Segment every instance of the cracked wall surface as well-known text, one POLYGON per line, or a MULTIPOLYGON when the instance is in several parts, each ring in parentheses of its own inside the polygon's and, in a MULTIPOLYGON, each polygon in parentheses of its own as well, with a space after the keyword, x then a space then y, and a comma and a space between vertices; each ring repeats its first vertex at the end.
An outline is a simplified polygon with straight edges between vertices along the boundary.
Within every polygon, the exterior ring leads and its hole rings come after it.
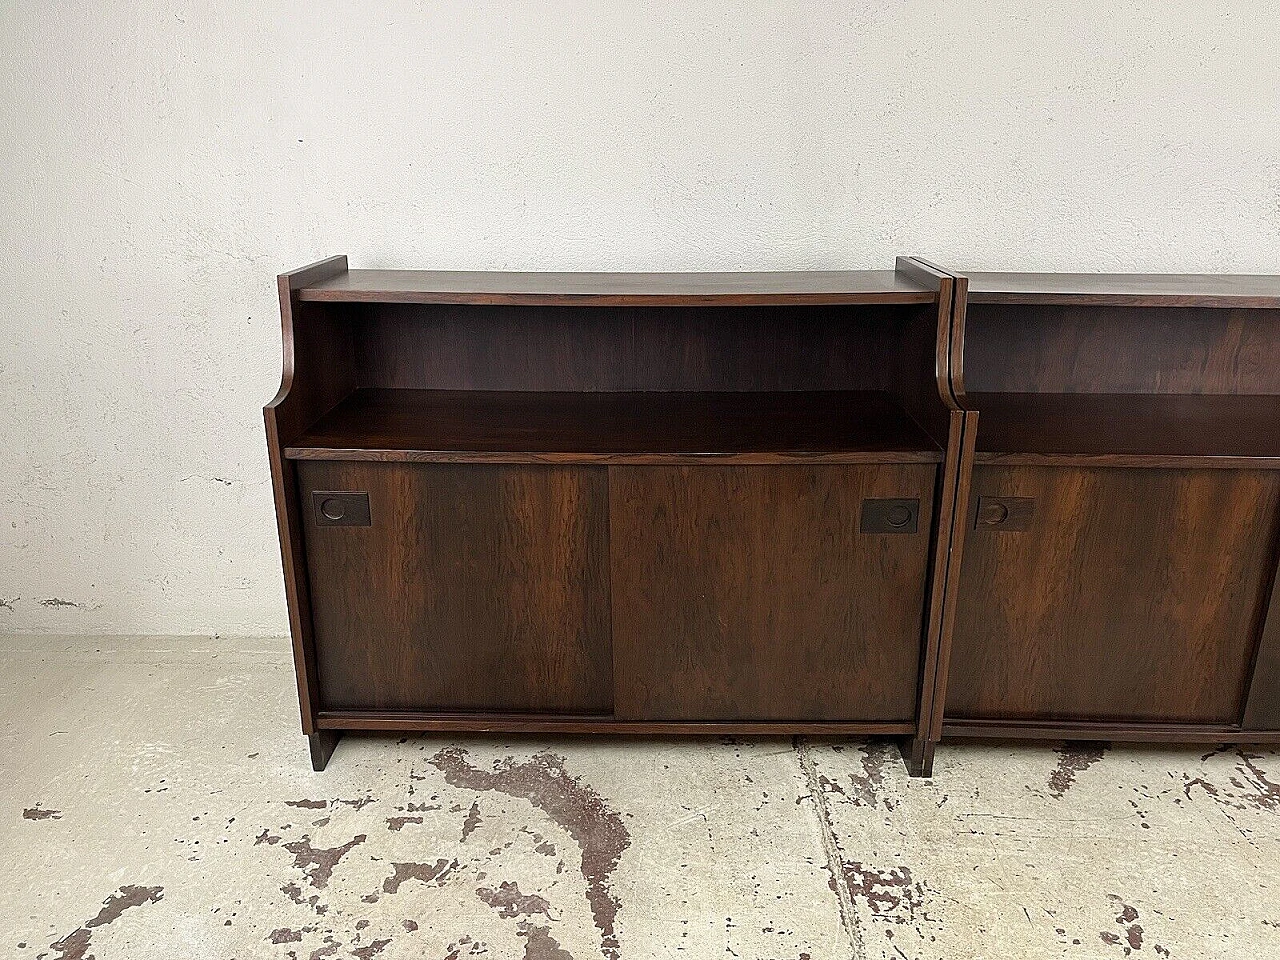
POLYGON ((194 958, 631 960, 719 956, 753 960, 1021 958, 1255 958, 1280 954, 1275 864, 1280 861, 1280 750, 1244 746, 1178 748, 1113 744, 943 744, 934 781, 908 779, 893 744, 884 741, 397 736, 344 738, 325 773, 312 773, 297 725, 291 663, 284 642, 222 641, 203 649, 153 640, 0 639, 0 724, 6 776, 0 779, 0 842, 8 880, 0 889, 0 955, 26 960, 194 958))
POLYGON ((0 240, 6 270, 0 288, 0 489, 0 632, 279 635, 287 630, 261 415, 281 376, 275 274, 341 252, 356 266, 474 269, 703 270, 886 268, 897 254, 921 253, 969 269, 1274 272, 1280 259, 1280 163, 1273 145, 1280 122, 1280 59, 1265 38, 1275 10, 1266 2, 939 4, 924 0, 673 4, 491 4, 387 0, 372 14, 316 2, 48 4, 6 2, 0 38, 0 240))

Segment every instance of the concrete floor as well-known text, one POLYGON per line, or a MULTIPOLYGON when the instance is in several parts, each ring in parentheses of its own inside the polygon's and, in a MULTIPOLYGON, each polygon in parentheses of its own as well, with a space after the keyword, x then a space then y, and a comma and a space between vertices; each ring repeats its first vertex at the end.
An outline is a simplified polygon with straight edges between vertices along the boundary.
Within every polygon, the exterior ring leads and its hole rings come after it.
POLYGON ((1280 755, 1273 750, 1064 745, 943 745, 934 781, 910 781, 890 744, 771 739, 612 741, 577 738, 347 737, 324 774, 311 773, 298 725, 290 657, 283 641, 27 638, 0 641, 0 865, 0 957, 76 958, 521 958, 540 960, 667 957, 810 958, 1280 957, 1280 755))

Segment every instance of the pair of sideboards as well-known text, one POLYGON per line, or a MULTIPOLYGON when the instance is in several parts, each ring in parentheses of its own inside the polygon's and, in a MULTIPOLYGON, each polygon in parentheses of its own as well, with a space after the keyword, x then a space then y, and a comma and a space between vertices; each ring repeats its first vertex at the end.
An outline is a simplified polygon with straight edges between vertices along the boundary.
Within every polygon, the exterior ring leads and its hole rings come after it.
POLYGON ((930 775, 936 743, 947 736, 1280 742, 1280 277, 963 274, 907 257, 892 271, 705 274, 542 274, 351 270, 339 256, 279 277, 284 339, 283 385, 265 415, 303 724, 316 770, 324 768, 342 730, 897 735, 912 774, 930 775))

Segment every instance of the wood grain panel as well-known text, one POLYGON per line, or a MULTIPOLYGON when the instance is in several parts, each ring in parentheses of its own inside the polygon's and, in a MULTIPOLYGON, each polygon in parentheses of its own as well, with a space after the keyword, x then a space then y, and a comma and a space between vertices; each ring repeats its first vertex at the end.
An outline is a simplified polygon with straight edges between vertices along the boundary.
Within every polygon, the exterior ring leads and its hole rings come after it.
POLYGON ((1209 394, 1280 394, 1280 310, 1188 308, 1154 308, 975 305, 971 298, 965 323, 963 388, 972 394, 985 392, 1209 394))
POLYGON ((495 272, 356 269, 314 282, 302 291, 302 299, 346 302, 503 304, 520 305, 574 305, 582 303, 617 306, 643 304, 695 305, 706 303, 753 305, 772 303, 826 304, 831 303, 923 303, 937 300, 936 287, 915 283, 911 277, 890 271, 806 271, 713 273, 495 272))
POLYGON ((943 736, 948 739, 1037 739, 1139 742, 1227 743, 1232 742, 1275 742, 1280 740, 1280 731, 1265 731, 1254 733, 1242 731, 1238 725, 1148 722, 1008 720, 994 721, 949 719, 943 727, 943 736))
POLYGON ((297 463, 304 504, 310 504, 312 490, 368 491, 372 521, 369 527, 319 526, 308 508, 305 529, 322 708, 329 709, 463 710, 607 713, 611 705, 607 539, 607 482, 604 468, 542 466, 406 465, 309 461, 297 463))
MULTIPOLYGON (((389 303, 342 307, 362 315, 357 342, 360 386, 408 389, 511 391, 733 391, 898 390, 898 354, 905 347, 913 358, 919 355, 914 343, 903 343, 904 328, 928 316, 930 339, 938 311, 937 305, 833 307, 598 307, 425 305, 389 303)), ((911 375, 920 380, 926 371, 916 370, 911 375)))
POLYGON ((967 274, 971 284, 971 302, 1034 305, 1059 304, 1094 306, 1172 306, 1280 308, 1280 275, 1258 275, 1045 273, 972 272, 967 274))
MULTIPOLYGON (((1280 459, 1280 395, 1198 395, 1063 393, 983 394, 968 395, 981 412, 981 431, 978 437, 979 461, 990 460, 985 454, 1010 455, 1009 466, 1018 453, 1042 457, 1082 456, 1115 458, 1148 457, 1155 461, 1146 465, 1174 465, 1189 458, 1205 458, 1204 466, 1249 466, 1247 459, 1272 460, 1280 459)), ((1280 464, 1258 462, 1257 468, 1274 468, 1280 464)))
POLYGON ((611 560, 614 598, 615 712, 619 720, 824 721, 912 721, 916 716, 935 467, 926 464, 867 467, 610 467, 611 560), (860 534, 859 519, 864 498, 921 498, 918 534, 860 534))
POLYGON ((547 714, 423 713, 404 711, 326 711, 319 714, 318 724, 322 729, 345 730, 412 730, 484 733, 601 734, 656 736, 685 735, 795 736, 802 735, 843 737, 900 736, 915 731, 915 722, 853 722, 849 723, 797 721, 732 722, 704 721, 621 721, 606 717, 560 716, 547 714))
POLYGON ((944 454, 887 392, 790 392, 674 393, 441 391, 364 389, 356 392, 286 451, 298 459, 400 459, 460 461, 471 455, 514 462, 561 459, 585 462, 638 458, 749 456, 782 460, 833 457, 845 462, 860 457, 866 462, 940 462, 944 454))
POLYGON ((1280 476, 1261 471, 1107 469, 976 466, 969 501, 970 520, 962 566, 946 708, 947 718, 1157 721, 1226 724, 1239 722, 1268 578, 1280 501, 1280 476), (1033 514, 1027 530, 973 529, 973 504, 979 496, 1033 498, 1033 514))

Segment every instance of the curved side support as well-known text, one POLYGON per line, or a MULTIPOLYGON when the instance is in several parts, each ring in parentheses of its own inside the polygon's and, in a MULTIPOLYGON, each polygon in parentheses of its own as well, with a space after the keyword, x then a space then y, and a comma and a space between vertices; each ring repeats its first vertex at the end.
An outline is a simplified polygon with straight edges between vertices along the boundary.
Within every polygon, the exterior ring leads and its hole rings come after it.
POLYGON ((944 277, 951 281, 950 300, 945 313, 945 324, 940 318, 936 359, 939 388, 952 411, 950 442, 940 484, 940 518, 945 516, 945 529, 940 530, 934 557, 933 603, 939 611, 935 661, 922 686, 919 734, 902 748, 912 776, 931 776, 935 744, 941 739, 963 550, 979 415, 970 406, 963 383, 964 335, 969 278, 918 257, 904 258, 921 276, 944 277))
POLYGON ((950 377, 952 390, 958 404, 966 410, 977 410, 968 398, 964 375, 965 339, 969 278, 965 276, 957 274, 955 300, 953 311, 950 377))
POLYGON ((283 340, 281 385, 276 395, 264 409, 264 416, 298 689, 303 732, 310 736, 318 733, 315 720, 318 709, 318 694, 309 602, 306 582, 299 497, 293 464, 283 456, 287 442, 308 425, 308 418, 316 416, 315 407, 326 391, 317 391, 304 384, 295 385, 299 355, 314 352, 313 342, 325 338, 324 330, 310 331, 300 340, 293 321, 300 305, 295 292, 303 287, 347 270, 347 258, 339 255, 278 277, 283 340))
POLYGON ((937 310, 931 331, 920 330, 919 337, 930 339, 917 356, 920 368, 931 362, 931 392, 937 395, 931 402, 938 413, 938 441, 944 445, 945 457, 936 482, 936 524, 933 530, 923 653, 921 663, 916 734, 899 745, 911 776, 931 776, 936 738, 932 731, 938 707, 936 700, 940 666, 946 662, 950 638, 946 625, 946 596, 956 523, 956 491, 960 476, 966 415, 956 402, 951 389, 950 368, 955 281, 953 275, 917 257, 899 257, 895 271, 917 284, 938 290, 937 310))
POLYGON ((919 257, 906 258, 922 269, 951 278, 953 282, 952 299, 945 352, 940 344, 939 353, 940 369, 945 370, 946 388, 955 409, 975 410, 969 400, 964 382, 964 351, 969 281, 967 276, 945 268, 919 257))
POLYGON ((278 276, 277 280, 281 318, 283 344, 281 385, 276 395, 267 405, 265 409, 283 412, 294 381, 295 365, 295 348, 294 317, 298 304, 295 293, 302 288, 348 271, 348 259, 344 254, 322 260, 290 272, 278 276))
POLYGON ((955 290, 956 277, 941 268, 919 257, 897 257, 895 270, 919 284, 939 289, 938 318, 934 355, 934 371, 939 395, 945 405, 952 410, 962 409, 957 403, 951 386, 951 355, 953 339, 955 290))

